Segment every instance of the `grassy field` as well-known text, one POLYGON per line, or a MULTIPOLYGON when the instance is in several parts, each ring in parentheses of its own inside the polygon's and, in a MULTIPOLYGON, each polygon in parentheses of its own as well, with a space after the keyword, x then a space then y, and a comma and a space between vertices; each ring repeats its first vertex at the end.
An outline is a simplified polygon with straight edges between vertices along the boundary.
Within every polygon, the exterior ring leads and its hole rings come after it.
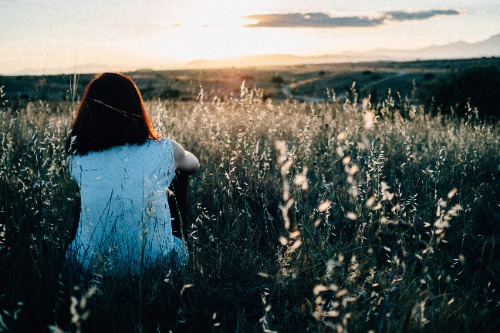
POLYGON ((69 179, 63 142, 75 109, 71 102, 32 101, 14 110, 4 102, 0 115, 0 331, 66 331, 70 329, 86 332, 492 332, 500 327, 498 225, 499 221, 500 129, 494 124, 482 123, 471 114, 464 119, 425 115, 421 108, 403 99, 396 101, 391 98, 375 103, 347 97, 344 101, 311 104, 289 101, 272 102, 259 92, 243 87, 231 97, 219 98, 196 93, 198 101, 149 100, 146 105, 158 132, 179 142, 198 156, 202 167, 191 179, 189 220, 190 226, 191 260, 184 272, 156 272, 133 279, 104 279, 76 290, 68 288, 61 276, 65 248, 70 241, 75 205, 76 187, 69 179))

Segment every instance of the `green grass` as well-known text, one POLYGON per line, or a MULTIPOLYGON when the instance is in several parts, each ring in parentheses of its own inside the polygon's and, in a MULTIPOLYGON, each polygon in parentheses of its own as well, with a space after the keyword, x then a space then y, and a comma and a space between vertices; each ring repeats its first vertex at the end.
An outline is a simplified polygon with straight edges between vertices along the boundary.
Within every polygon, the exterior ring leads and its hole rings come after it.
POLYGON ((73 319, 72 329, 87 332, 169 332, 382 332, 495 331, 499 326, 499 264, 498 249, 500 137, 498 127, 473 118, 463 119, 424 115, 422 108, 388 100, 376 105, 347 103, 312 104, 263 101, 258 92, 243 89, 239 98, 191 102, 148 101, 147 108, 158 131, 181 143, 199 157, 202 167, 192 178, 189 196, 192 250, 190 265, 181 273, 153 272, 136 279, 104 279, 74 291, 61 276, 65 248, 70 241, 77 189, 69 179, 63 141, 73 115, 70 103, 49 104, 36 102, 14 112, 5 104, 0 116, 0 330, 20 331, 69 330, 68 322, 73 319))

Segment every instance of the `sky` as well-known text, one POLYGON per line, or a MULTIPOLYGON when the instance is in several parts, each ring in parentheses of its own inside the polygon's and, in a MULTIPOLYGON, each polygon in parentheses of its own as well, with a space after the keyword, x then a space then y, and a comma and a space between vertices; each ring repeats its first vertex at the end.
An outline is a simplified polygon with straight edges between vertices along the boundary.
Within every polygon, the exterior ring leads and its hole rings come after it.
POLYGON ((0 0, 0 74, 71 72, 89 70, 129 70, 143 68, 168 69, 193 60, 202 59, 215 60, 249 55, 270 54, 289 54, 303 56, 333 54, 352 51, 357 52, 375 49, 415 49, 435 45, 442 45, 460 41, 478 42, 500 33, 500 3, 496 0, 443 0, 437 1, 417 0, 363 1, 353 0, 147 0, 0 0))

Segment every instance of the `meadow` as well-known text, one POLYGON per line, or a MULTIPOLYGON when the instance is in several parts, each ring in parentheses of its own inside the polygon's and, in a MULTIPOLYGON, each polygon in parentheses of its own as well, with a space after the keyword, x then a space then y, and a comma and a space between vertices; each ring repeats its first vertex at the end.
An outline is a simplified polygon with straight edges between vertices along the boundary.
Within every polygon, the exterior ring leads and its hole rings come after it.
POLYGON ((238 94, 223 98, 199 93, 195 101, 148 100, 146 106, 158 132, 177 141, 197 155, 203 167, 190 179, 188 224, 192 259, 182 272, 152 272, 134 279, 103 279, 77 289, 67 287, 61 275, 65 249, 72 237, 77 188, 69 178, 64 143, 77 101, 32 101, 14 110, 3 98, 0 122, 0 331, 168 332, 494 332, 500 327, 498 225, 499 219, 500 131, 494 123, 482 122, 472 108, 465 118, 425 114, 422 107, 404 98, 396 101, 389 96, 380 102, 359 101, 355 87, 342 99, 332 95, 320 103, 268 100, 259 89, 247 89, 243 83, 238 94))

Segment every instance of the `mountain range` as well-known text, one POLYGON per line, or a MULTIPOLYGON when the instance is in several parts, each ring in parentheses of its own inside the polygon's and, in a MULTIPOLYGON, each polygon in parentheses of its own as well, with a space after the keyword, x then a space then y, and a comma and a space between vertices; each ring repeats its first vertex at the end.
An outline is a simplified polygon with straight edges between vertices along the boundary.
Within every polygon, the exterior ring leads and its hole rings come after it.
MULTIPOLYGON (((438 45, 409 50, 385 49, 377 49, 361 52, 352 51, 339 53, 314 56, 300 56, 288 54, 274 54, 234 57, 217 60, 196 60, 188 62, 174 62, 170 61, 164 62, 155 61, 143 67, 152 70, 178 70, 243 67, 257 67, 288 66, 308 64, 347 63, 383 61, 403 61, 449 59, 460 59, 490 57, 500 57, 500 33, 483 41, 472 43, 462 41, 444 45, 438 45)), ((100 64, 82 64, 71 68, 61 69, 28 69, 8 74, 12 75, 30 75, 72 73, 95 73, 103 71, 118 71, 125 72, 134 71, 140 69, 131 64, 113 65, 102 63, 100 64)), ((139 59, 135 64, 140 63, 146 59, 139 59)))
POLYGON ((459 59, 489 57, 496 57, 500 56, 500 33, 483 41, 472 43, 462 41, 444 45, 429 46, 424 48, 408 50, 378 49, 361 52, 350 51, 337 54, 333 54, 314 56, 300 56, 285 54, 260 55, 229 58, 217 60, 197 60, 182 64, 178 64, 179 67, 187 69, 197 69, 227 67, 250 67, 273 66, 328 63, 351 62, 378 61, 405 61, 420 60, 443 59, 459 59))

